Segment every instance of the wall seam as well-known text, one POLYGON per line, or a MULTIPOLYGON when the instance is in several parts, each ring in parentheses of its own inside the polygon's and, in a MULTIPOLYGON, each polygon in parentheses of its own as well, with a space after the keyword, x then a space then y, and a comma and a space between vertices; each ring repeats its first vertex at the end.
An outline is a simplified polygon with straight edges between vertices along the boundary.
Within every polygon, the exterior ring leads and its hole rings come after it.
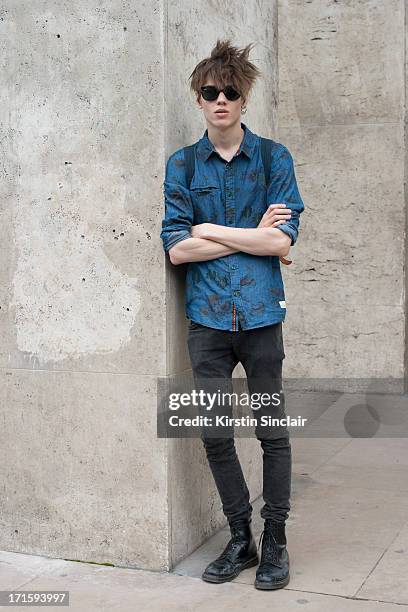
MULTIPOLYGON (((167 81, 168 67, 167 63, 168 59, 168 0, 162 0, 161 9, 161 25, 163 80, 163 122, 164 120, 162 148, 163 162, 162 166, 165 172, 167 160, 168 126, 167 81)), ((170 481, 172 476, 171 463, 171 452, 170 441, 167 437, 165 440, 165 453, 166 467, 165 472, 167 511, 167 534, 166 568, 169 572, 172 566, 173 534, 172 509, 172 489, 170 481)), ((164 269, 164 279, 165 295, 164 318, 165 360, 165 378, 169 373, 169 345, 168 322, 168 302, 169 288, 168 259, 165 254, 164 269)))
POLYGON ((276 124, 274 132, 279 140, 279 131, 280 127, 279 118, 280 94, 280 83, 279 60, 279 4, 280 0, 276 0, 275 10, 276 28, 275 32, 276 38, 276 103, 275 112, 276 124))
POLYGON ((404 153, 404 167, 403 188, 405 208, 404 246, 404 251, 403 264, 404 268, 403 272, 404 312, 405 321, 404 330, 404 361, 403 366, 404 388, 404 392, 408 393, 408 380, 407 376, 408 364, 408 322, 407 309, 408 305, 407 292, 408 279, 407 264, 407 259, 408 247, 407 243, 408 223, 408 213, 407 166, 408 161, 407 158, 407 118, 406 114, 407 86, 407 80, 406 76, 407 72, 407 12, 408 0, 404 0, 404 20, 403 43, 403 131, 404 153))

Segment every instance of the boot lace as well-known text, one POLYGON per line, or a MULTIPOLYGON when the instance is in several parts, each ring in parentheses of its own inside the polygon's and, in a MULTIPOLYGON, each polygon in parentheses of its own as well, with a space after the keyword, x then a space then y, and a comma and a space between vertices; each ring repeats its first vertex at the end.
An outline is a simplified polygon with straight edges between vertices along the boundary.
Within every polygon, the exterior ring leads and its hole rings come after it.
POLYGON ((231 540, 227 545, 223 552, 221 554, 219 558, 219 560, 225 560, 232 561, 233 557, 234 550, 239 547, 239 543, 237 541, 231 540))
POLYGON ((280 562, 279 549, 275 537, 271 530, 266 530, 264 529, 260 537, 258 547, 258 551, 262 543, 262 555, 261 562, 268 562, 281 568, 283 564, 280 562))
POLYGON ((231 526, 231 539, 222 553, 219 558, 221 560, 227 559, 228 560, 232 560, 233 552, 242 545, 243 535, 240 531, 241 525, 231 526))

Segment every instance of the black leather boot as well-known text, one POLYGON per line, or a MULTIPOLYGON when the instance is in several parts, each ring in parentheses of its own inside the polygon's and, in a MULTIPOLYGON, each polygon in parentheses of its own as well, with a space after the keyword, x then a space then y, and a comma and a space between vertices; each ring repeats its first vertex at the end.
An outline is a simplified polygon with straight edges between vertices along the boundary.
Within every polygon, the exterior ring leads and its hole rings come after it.
POLYGON ((238 521, 230 524, 230 529, 232 537, 221 555, 214 561, 209 564, 202 575, 204 581, 215 583, 220 583, 233 580, 242 570, 256 565, 259 561, 257 551, 256 543, 251 532, 249 523, 245 521, 238 521))
POLYGON ((261 561, 256 573, 255 588, 263 590, 270 590, 282 588, 289 583, 289 557, 286 546, 285 523, 280 523, 267 519, 265 522, 265 528, 261 535, 259 546, 262 539, 262 550, 261 561))

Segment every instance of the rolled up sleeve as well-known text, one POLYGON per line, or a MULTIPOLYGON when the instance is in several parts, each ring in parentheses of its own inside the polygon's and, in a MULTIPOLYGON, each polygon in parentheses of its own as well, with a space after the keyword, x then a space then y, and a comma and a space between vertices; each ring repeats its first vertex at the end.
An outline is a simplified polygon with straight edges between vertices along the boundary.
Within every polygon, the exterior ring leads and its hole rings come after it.
POLYGON ((193 209, 190 192, 186 185, 184 159, 183 151, 181 150, 173 154, 168 160, 166 166, 166 173, 163 185, 165 208, 165 214, 162 223, 162 228, 160 236, 162 240, 164 249, 167 253, 170 248, 180 241, 191 237, 190 229, 193 224, 193 209))
POLYGON ((304 209, 304 205, 297 184, 294 167, 293 159, 289 151, 285 146, 281 144, 280 149, 274 156, 271 166, 271 174, 268 191, 267 204, 284 203, 287 207, 291 209, 291 219, 275 227, 288 235, 291 239, 291 246, 295 245, 298 235, 300 222, 299 218, 304 209))

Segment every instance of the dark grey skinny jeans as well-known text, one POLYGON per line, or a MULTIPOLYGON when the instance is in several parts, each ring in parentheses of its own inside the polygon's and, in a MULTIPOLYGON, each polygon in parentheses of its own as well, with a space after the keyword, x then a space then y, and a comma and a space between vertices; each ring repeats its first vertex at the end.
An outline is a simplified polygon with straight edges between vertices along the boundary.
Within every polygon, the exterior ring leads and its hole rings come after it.
MULTIPOLYGON (((248 330, 228 331, 213 329, 194 322, 189 322, 188 347, 194 379, 202 389, 204 380, 207 388, 211 389, 212 379, 231 379, 233 371, 238 362, 242 363, 247 377, 249 393, 262 392, 271 393, 282 387, 282 362, 285 357, 282 334, 282 323, 275 324, 248 330)), ((263 496, 264 504, 261 510, 261 518, 285 523, 290 510, 291 474, 291 447, 287 428, 275 429, 261 428, 257 426, 255 432, 263 451, 263 496)), ((222 502, 223 511, 229 523, 242 519, 251 521, 252 507, 248 489, 236 451, 233 430, 231 437, 210 437, 203 427, 201 435, 209 464, 222 502)), ((280 416, 284 415, 284 401, 280 409, 280 416)), ((268 414, 268 408, 262 408, 262 414, 268 414)), ((228 380, 224 389, 228 387, 228 380)))

